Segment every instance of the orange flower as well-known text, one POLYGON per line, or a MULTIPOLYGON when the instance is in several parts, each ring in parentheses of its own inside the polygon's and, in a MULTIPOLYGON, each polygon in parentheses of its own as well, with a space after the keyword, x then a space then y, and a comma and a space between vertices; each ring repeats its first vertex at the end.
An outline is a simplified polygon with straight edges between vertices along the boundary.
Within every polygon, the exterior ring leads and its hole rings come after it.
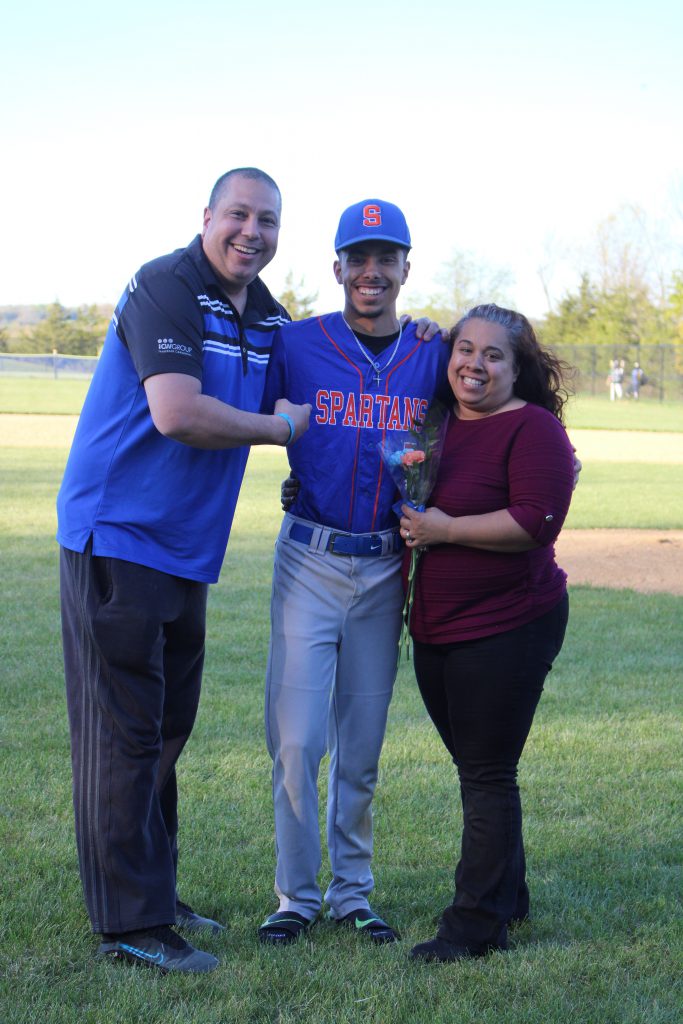
POLYGON ((413 450, 409 451, 406 451, 401 455, 401 464, 408 466, 415 464, 421 463, 425 461, 425 452, 421 450, 413 450))

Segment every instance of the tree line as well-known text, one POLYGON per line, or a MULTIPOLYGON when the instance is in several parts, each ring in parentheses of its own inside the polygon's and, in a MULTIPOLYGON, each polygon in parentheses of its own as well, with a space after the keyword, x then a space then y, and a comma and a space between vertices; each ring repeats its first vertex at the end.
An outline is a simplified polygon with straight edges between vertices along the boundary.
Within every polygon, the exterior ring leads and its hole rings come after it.
POLYGON ((56 301, 47 306, 0 307, 0 352, 14 352, 24 354, 48 354, 56 351, 61 354, 96 356, 100 351, 113 310, 112 306, 91 305, 69 308, 56 301))
MULTIPOLYGON (((579 252, 568 253, 555 239, 548 240, 538 275, 546 295, 548 312, 534 322, 542 343, 548 347, 585 345, 605 347, 605 356, 621 356, 647 345, 682 345, 683 336, 683 246, 673 241, 671 235, 649 221, 638 207, 626 206, 600 224, 593 239, 579 252), (572 265, 576 283, 557 300, 552 299, 552 282, 560 264, 572 265)), ((467 310, 480 302, 493 302, 514 307, 512 271, 488 266, 472 254, 455 251, 438 276, 435 292, 425 300, 412 302, 413 310, 431 316, 442 324, 453 324, 467 310)), ((683 210, 678 220, 683 225, 683 210)))
MULTIPOLYGON (((97 356, 101 350, 114 307, 105 305, 84 305, 77 307, 67 307, 55 301, 47 306, 33 305, 0 307, 0 352, 23 354, 49 354, 55 352, 65 355, 97 356)), ((306 292, 304 278, 296 279, 291 271, 286 275, 283 292, 277 298, 296 320, 314 315, 318 292, 306 292)))
MULTIPOLYGON (((559 261, 567 257, 556 243, 550 242, 537 271, 548 300, 548 313, 534 321, 543 345, 559 351, 585 346, 605 354, 599 361, 607 365, 612 357, 634 360, 646 345, 673 346, 676 372, 683 375, 683 269, 683 252, 670 239, 662 237, 637 207, 625 207, 599 225, 592 243, 573 260, 581 268, 576 277, 577 283, 554 302, 551 296, 552 280, 559 261)), ((89 305, 69 309, 56 301, 47 307, 23 307, 0 308, 0 351, 96 355, 101 348, 113 307, 89 305)), ((443 325, 452 325, 465 311, 482 301, 514 306, 512 272, 506 267, 492 267, 469 252, 455 250, 436 277, 434 292, 428 296, 407 296, 404 304, 415 316, 426 315, 443 325)), ((315 314, 318 294, 307 289, 303 278, 295 278, 290 270, 279 298, 295 320, 315 314)))

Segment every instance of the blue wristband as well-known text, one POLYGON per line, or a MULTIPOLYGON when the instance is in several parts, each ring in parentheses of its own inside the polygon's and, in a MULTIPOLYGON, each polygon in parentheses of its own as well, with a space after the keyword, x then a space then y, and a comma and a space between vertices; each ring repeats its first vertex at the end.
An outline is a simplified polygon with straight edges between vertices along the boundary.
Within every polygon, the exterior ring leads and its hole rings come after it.
POLYGON ((278 412, 274 414, 284 419, 288 424, 290 433, 288 438, 284 445, 287 446, 291 443, 295 435, 295 428, 294 423, 291 417, 287 414, 283 412, 278 412))

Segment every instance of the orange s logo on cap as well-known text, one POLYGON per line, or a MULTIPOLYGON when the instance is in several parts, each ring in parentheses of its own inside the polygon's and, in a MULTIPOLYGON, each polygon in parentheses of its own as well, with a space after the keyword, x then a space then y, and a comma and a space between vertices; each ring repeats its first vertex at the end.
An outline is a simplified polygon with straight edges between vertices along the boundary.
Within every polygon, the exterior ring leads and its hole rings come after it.
POLYGON ((368 204, 363 209, 363 226, 368 227, 378 227, 382 225, 381 213, 381 209, 379 206, 372 204, 368 204))

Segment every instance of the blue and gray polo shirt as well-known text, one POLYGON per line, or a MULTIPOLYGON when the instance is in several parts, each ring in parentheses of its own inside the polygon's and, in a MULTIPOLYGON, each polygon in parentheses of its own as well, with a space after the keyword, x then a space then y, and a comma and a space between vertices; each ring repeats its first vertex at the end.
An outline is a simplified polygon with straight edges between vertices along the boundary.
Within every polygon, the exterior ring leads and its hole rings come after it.
POLYGON ((245 411, 259 412, 273 332, 290 318, 258 277, 249 287, 246 309, 240 317, 221 289, 197 237, 188 247, 145 264, 131 280, 115 311, 80 418, 57 501, 59 543, 81 553, 92 536, 92 554, 119 558, 192 580, 215 583, 220 572, 249 451, 248 447, 206 451, 166 438, 154 428, 142 383, 148 376, 165 372, 186 373, 202 381, 202 392, 245 411))

